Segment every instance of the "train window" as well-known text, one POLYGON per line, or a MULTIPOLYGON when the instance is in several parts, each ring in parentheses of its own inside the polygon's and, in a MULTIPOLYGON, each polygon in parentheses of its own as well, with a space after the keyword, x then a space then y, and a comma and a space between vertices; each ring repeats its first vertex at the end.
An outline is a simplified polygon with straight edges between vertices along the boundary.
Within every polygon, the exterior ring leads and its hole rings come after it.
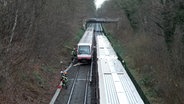
POLYGON ((78 50, 78 54, 90 54, 90 46, 79 46, 78 50))

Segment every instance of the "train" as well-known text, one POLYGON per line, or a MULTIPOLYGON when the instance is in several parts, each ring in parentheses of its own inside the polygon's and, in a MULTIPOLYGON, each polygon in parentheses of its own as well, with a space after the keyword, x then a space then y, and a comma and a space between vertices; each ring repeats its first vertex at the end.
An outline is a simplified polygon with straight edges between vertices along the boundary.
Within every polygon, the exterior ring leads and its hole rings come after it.
MULTIPOLYGON (((96 89, 97 95, 97 104, 144 104, 144 102, 140 95, 139 94, 134 84, 129 76, 120 60, 119 60, 117 55, 111 44, 108 39, 102 31, 102 29, 97 29, 95 35, 96 41, 97 61, 98 74, 97 77, 97 83, 98 89, 96 89)), ((100 23, 97 28, 101 28, 100 23)))
POLYGON ((98 32, 103 32, 103 29, 101 23, 96 23, 95 26, 95 30, 93 31, 98 32))
POLYGON ((90 24, 87 28, 84 34, 81 39, 77 45, 77 58, 78 62, 91 62, 93 56, 94 48, 94 24, 90 24))

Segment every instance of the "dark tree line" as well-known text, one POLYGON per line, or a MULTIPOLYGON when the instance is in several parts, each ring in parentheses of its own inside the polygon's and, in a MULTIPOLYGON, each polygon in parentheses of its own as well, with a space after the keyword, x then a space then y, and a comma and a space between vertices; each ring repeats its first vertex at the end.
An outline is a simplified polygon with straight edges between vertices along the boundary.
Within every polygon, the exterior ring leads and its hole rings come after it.
POLYGON ((49 103, 50 98, 49 94, 42 94, 47 92, 50 87, 54 87, 51 82, 55 82, 55 86, 57 83, 53 77, 55 72, 59 72, 58 64, 61 59, 64 61, 71 58, 67 56, 71 55, 70 54, 64 45, 68 44, 71 45, 76 44, 76 40, 74 38, 77 33, 82 26, 84 19, 93 16, 95 8, 93 2, 94 1, 78 0, 15 0, 0 0, 0 65, 0 103, 12 103, 16 104, 25 103, 49 103), (52 66, 56 69, 51 71, 51 69, 49 66, 52 66))
MULTIPOLYGON (((119 39, 120 43, 125 51, 124 56, 128 61, 130 68, 136 70, 139 74, 138 81, 144 90, 146 95, 150 99, 151 103, 168 104, 184 103, 182 99, 184 98, 182 94, 184 89, 183 85, 184 61, 183 62, 184 54, 184 45, 183 41, 184 37, 183 33, 184 31, 184 1, 182 0, 110 0, 104 4, 102 8, 98 11, 98 15, 102 17, 116 17, 120 18, 118 25, 120 27, 111 30, 115 38, 119 39)), ((113 27, 107 24, 107 28, 112 28, 113 27)))

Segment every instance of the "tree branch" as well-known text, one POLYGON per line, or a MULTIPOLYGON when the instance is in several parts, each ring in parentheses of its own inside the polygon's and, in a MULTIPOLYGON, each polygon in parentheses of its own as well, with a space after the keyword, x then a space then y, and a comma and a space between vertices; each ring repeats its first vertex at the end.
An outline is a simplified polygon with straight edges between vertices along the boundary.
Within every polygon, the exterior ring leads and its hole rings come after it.
POLYGON ((18 10, 16 10, 16 12, 14 24, 13 26, 11 35, 9 43, 11 44, 11 43, 13 39, 15 29, 17 25, 18 12, 18 10))

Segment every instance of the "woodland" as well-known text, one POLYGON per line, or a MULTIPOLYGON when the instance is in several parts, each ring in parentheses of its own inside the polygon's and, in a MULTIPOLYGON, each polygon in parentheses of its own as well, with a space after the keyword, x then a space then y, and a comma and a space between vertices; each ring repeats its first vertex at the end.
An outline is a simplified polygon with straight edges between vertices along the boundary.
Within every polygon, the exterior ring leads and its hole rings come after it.
POLYGON ((83 0, 0 0, 0 66, 0 104, 45 104, 49 102, 60 80, 60 71, 64 69, 66 65, 67 66, 71 59, 70 58, 71 49, 70 48, 77 44, 79 37, 75 36, 83 31, 81 30, 83 23, 84 19, 94 16, 95 7, 93 1, 83 0), (60 61, 63 61, 63 65, 60 64, 60 61))
POLYGON ((109 0, 103 4, 103 6, 98 11, 98 17, 114 18, 118 18, 120 22, 112 24, 107 24, 106 26, 107 34, 113 42, 113 46, 116 50, 124 59, 128 65, 129 69, 137 81, 146 96, 151 104, 184 104, 184 101, 181 99, 184 99, 183 92, 184 94, 184 59, 184 1, 182 0, 109 0))
POLYGON ((183 98, 184 86, 184 59, 184 0, 107 0, 102 6, 102 7, 96 10, 93 0, 0 0, 0 81, 0 104, 44 104, 49 102, 59 81, 59 72, 67 67, 71 59, 70 53, 72 48, 75 47, 81 36, 84 31, 83 26, 82 28, 85 19, 93 17, 118 19, 119 21, 116 23, 103 24, 106 33, 115 49, 125 61, 130 71, 136 80, 151 104, 184 104, 183 98))

